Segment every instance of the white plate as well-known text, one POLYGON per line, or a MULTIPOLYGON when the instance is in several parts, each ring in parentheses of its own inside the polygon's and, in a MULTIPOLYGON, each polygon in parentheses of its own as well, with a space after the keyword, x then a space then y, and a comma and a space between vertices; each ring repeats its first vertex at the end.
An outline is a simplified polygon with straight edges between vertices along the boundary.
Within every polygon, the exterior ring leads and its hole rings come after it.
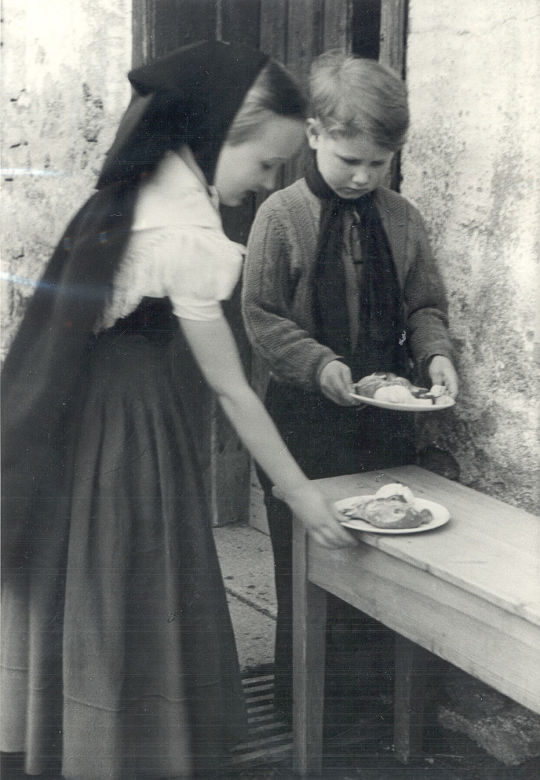
MULTIPOLYGON (((378 528, 360 519, 348 519, 340 522, 344 527, 376 534, 407 534, 425 532, 439 527, 445 524, 449 521, 450 517, 448 510, 443 506, 435 502, 425 499, 415 498, 414 506, 419 511, 426 509, 430 510, 433 516, 432 522, 414 528, 394 529, 378 528)), ((369 500, 377 497, 374 495, 366 495, 347 498, 337 501, 334 505, 338 510, 342 512, 353 507, 361 500, 369 500)))
POLYGON ((449 408, 455 405, 455 400, 450 396, 441 396, 436 404, 395 403, 385 401, 381 401, 373 398, 360 395, 352 392, 350 395, 368 405, 372 405, 384 409, 400 411, 423 412, 431 412, 438 411, 449 408))

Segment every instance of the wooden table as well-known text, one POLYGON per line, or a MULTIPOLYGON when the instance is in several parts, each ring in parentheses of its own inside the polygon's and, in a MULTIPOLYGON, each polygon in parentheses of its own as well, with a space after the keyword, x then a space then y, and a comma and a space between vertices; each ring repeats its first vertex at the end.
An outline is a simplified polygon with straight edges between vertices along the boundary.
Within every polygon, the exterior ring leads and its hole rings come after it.
POLYGON ((294 551, 294 769, 302 776, 315 777, 321 770, 322 725, 326 607, 326 593, 334 594, 397 632, 394 725, 394 744, 397 757, 405 763, 421 748, 423 690, 421 669, 426 650, 444 659, 534 711, 540 714, 540 518, 413 465, 376 472, 319 480, 318 484, 331 500, 373 493, 383 484, 400 481, 408 485, 417 497, 433 500, 445 506, 452 516, 448 524, 429 532, 394 536, 354 532, 362 542, 358 547, 330 551, 310 541, 299 522, 295 522, 294 551))

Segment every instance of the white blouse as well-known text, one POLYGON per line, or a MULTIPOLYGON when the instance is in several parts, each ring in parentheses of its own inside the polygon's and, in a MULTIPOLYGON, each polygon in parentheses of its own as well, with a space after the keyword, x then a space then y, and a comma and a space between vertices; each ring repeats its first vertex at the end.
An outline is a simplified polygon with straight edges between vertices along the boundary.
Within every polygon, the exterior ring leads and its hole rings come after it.
POLYGON ((220 301, 230 297, 240 275, 245 247, 228 239, 223 232, 216 190, 208 186, 188 147, 183 147, 179 154, 168 152, 149 179, 141 185, 136 203, 131 235, 113 283, 111 296, 96 330, 108 329, 119 319, 133 312, 144 297, 169 297, 175 314, 179 317, 195 320, 214 320, 221 315, 220 301))

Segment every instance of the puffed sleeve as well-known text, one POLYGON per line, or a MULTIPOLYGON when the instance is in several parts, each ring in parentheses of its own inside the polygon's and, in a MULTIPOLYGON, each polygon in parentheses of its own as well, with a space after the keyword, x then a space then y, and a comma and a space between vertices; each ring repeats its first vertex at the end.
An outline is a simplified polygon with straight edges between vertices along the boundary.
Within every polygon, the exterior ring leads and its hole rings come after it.
POLYGON ((240 276, 245 248, 241 245, 231 241, 218 231, 204 228, 178 228, 167 230, 167 245, 166 279, 167 293, 171 300, 174 312, 178 317, 195 320, 209 320, 218 318, 221 314, 220 301, 229 299, 240 276))
POLYGON ((106 325, 111 324, 117 318, 133 310, 144 296, 169 297, 175 314, 182 318, 196 320, 209 320, 218 318, 221 314, 221 306, 219 302, 230 297, 240 275, 245 249, 242 245, 231 241, 218 229, 189 225, 177 225, 138 230, 133 233, 116 283, 111 310, 106 318, 106 325))

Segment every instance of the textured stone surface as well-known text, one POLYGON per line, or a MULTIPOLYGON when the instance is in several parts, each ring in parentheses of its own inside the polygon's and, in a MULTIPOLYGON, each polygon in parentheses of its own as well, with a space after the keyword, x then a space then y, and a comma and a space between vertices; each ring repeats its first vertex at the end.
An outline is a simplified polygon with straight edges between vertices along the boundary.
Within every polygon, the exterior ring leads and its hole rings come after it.
POLYGON ((251 604, 241 600, 228 591, 227 600, 233 624, 240 668, 244 672, 268 664, 273 664, 274 646, 275 620, 253 608, 251 604))
POLYGON ((445 728, 465 734, 496 759, 509 766, 518 765, 531 758, 540 755, 540 719, 531 712, 454 668, 447 677, 446 689, 448 693, 448 701, 440 706, 438 714, 439 722, 445 728))
MULTIPOLYGON (((458 462, 463 483, 535 513, 539 508, 538 391, 539 387, 538 272, 540 137, 540 7, 537 0, 480 0, 474 3, 457 3, 453 0, 411 0, 407 57, 407 77, 410 93, 412 128, 402 162, 403 192, 418 205, 426 221, 449 293, 451 323, 462 389, 455 409, 422 420, 420 440, 449 450, 458 462)), ((513 767, 540 753, 540 718, 454 669, 448 679, 450 698, 438 711, 442 726, 464 734, 500 761, 513 767)))
POLYGON ((270 538, 266 534, 258 532, 248 525, 239 523, 214 529, 214 537, 221 564, 222 573, 227 591, 238 599, 251 604, 262 613, 275 619, 277 610, 275 593, 273 560, 270 538))
POLYGON ((474 3, 457 3, 453 0, 411 0, 407 57, 407 77, 410 93, 412 126, 402 165, 403 193, 412 199, 424 214, 449 292, 451 321, 462 388, 457 408, 425 420, 421 436, 450 450, 460 463, 462 482, 532 512, 539 509, 540 455, 538 444, 539 335, 538 330, 538 241, 540 230, 539 176, 540 166, 540 7, 537 0, 479 0, 474 3))
POLYGON ((118 120, 129 99, 130 90, 126 77, 131 57, 131 1, 125 0, 52 0, 3 0, 4 32, 2 91, 3 126, 2 133, 2 214, 1 233, 3 237, 2 270, 12 281, 2 283, 3 350, 10 341, 21 314, 25 299, 30 293, 68 219, 91 192, 104 155, 112 140, 118 120))

